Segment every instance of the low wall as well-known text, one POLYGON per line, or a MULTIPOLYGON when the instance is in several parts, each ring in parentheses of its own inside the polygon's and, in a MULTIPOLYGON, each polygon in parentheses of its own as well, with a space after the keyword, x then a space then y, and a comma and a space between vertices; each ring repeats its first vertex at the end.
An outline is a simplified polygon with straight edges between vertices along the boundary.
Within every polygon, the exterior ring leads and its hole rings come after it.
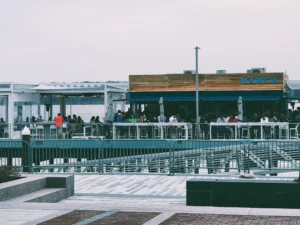
POLYGON ((249 180, 237 179, 192 179, 187 181, 186 186, 186 204, 189 206, 207 206, 230 207, 247 207, 270 208, 300 208, 300 182, 285 180, 265 180, 253 179, 249 180))
MULTIPOLYGON (((0 202, 3 201, 14 198, 24 195, 36 192, 37 191, 48 188, 52 188, 63 189, 63 191, 57 192, 60 196, 56 198, 58 201, 69 197, 74 195, 74 175, 25 175, 25 177, 20 179, 0 184, 0 202)), ((37 199, 43 199, 41 195, 41 197, 37 199)), ((44 202, 46 200, 41 200, 44 202)))

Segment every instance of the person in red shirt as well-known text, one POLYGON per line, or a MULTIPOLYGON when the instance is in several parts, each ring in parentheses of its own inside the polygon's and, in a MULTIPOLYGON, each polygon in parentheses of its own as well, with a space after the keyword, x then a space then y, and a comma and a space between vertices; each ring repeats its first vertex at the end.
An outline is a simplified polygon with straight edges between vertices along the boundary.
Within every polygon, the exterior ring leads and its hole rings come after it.
POLYGON ((233 115, 229 118, 228 122, 238 122, 238 119, 233 115))
POLYGON ((63 122, 63 118, 59 112, 58 114, 55 118, 55 122, 57 130, 57 136, 60 140, 62 137, 62 130, 63 122))
MULTIPOLYGON (((235 127, 233 126, 229 126, 228 128, 229 132, 229 136, 232 138, 236 137, 235 136, 235 127)), ((228 122, 230 123, 234 122, 238 122, 238 119, 234 116, 236 115, 232 114, 229 119, 228 122)))

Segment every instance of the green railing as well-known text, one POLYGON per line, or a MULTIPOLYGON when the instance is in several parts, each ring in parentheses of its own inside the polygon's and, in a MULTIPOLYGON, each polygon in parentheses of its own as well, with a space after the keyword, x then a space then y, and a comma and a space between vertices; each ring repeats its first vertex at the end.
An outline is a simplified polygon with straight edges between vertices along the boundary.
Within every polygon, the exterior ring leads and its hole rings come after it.
POLYGON ((95 139, 83 140, 79 139, 71 140, 33 140, 30 145, 25 141, 5 139, 0 141, 0 165, 19 166, 23 172, 52 172, 57 173, 61 172, 78 173, 119 174, 150 174, 173 175, 177 174, 190 175, 236 175, 242 172, 252 173, 258 175, 274 174, 286 172, 294 172, 300 170, 300 141, 295 140, 281 141, 268 140, 247 142, 226 140, 222 141, 188 140, 173 141, 161 140, 99 140, 95 139))
POLYGON ((245 144, 239 141, 177 141, 173 144, 172 159, 172 174, 180 173, 181 174, 208 174, 227 173, 232 172, 237 173, 246 170, 244 161, 246 161, 246 148, 245 144))
POLYGON ((38 172, 47 170, 49 172, 90 172, 97 173, 101 171, 100 164, 100 142, 94 139, 92 140, 35 140, 30 144, 32 172, 38 172))
POLYGON ((31 161, 30 156, 30 146, 28 142, 20 140, 16 140, 6 139, 0 141, 0 166, 14 166, 19 167, 21 172, 29 172, 30 170, 31 161))

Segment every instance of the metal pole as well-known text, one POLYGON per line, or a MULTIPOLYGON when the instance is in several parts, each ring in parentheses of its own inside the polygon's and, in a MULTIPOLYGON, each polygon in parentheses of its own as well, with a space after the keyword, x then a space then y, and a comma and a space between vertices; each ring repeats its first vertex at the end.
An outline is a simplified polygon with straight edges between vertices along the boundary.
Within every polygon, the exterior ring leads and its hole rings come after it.
POLYGON ((196 62, 196 138, 197 140, 200 136, 200 132, 199 119, 199 103, 198 88, 199 84, 198 86, 198 50, 201 49, 197 46, 196 45, 195 50, 196 58, 195 56, 196 62))
POLYGON ((198 88, 198 50, 201 49, 197 46, 195 47, 196 59, 196 122, 198 126, 199 120, 199 103, 198 88))

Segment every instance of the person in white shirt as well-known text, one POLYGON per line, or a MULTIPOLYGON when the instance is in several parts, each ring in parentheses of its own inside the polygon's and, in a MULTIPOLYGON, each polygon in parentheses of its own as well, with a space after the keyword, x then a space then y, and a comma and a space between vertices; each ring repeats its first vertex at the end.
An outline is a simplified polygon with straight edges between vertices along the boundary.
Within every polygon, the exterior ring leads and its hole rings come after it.
POLYGON ((260 121, 262 123, 268 123, 269 121, 268 117, 265 117, 267 116, 263 113, 262 117, 260 121))
POLYGON ((217 119, 217 123, 225 123, 226 119, 225 121, 224 115, 222 115, 217 119))
POLYGON ((176 122, 176 119, 175 115, 172 115, 169 119, 170 124, 171 123, 176 122))
MULTIPOLYGON (((216 130, 217 136, 218 139, 220 135, 225 135, 226 131, 226 128, 223 126, 217 126, 217 132, 216 130)), ((226 123, 226 121, 223 114, 221 114, 221 116, 217 119, 217 123, 226 123)), ((213 132, 215 132, 214 130, 213 132)))
MULTIPOLYGON (((265 137, 269 136, 267 135, 270 134, 270 126, 263 126, 263 130, 264 136, 265 137)), ((265 113, 264 112, 260 121, 262 123, 268 123, 269 121, 269 120, 265 113)))
MULTIPOLYGON (((176 126, 172 126, 170 129, 170 138, 175 139, 177 139, 176 133, 177 135, 177 130, 176 126)), ((169 118, 169 123, 175 123, 177 122, 176 117, 177 116, 173 115, 169 118)))

